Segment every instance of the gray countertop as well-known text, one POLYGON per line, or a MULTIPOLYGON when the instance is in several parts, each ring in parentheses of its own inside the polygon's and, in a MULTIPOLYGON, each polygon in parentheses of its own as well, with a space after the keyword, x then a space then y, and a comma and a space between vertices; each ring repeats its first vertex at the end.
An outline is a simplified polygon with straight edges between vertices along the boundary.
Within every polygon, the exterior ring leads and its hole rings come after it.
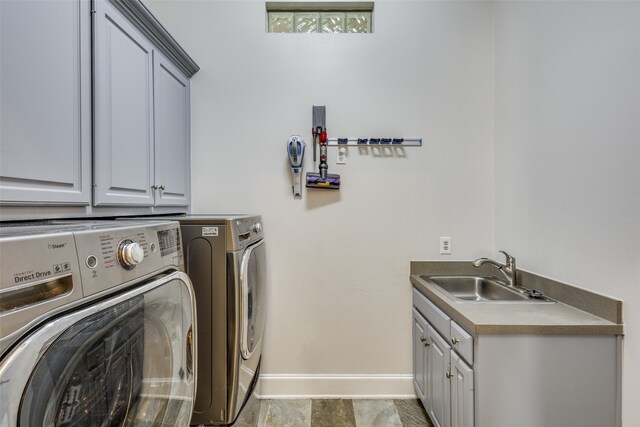
MULTIPOLYGON (((578 309, 568 301, 553 303, 543 303, 473 302, 456 300, 437 286, 421 278, 420 275, 457 274, 496 275, 490 270, 469 270, 470 262, 412 262, 410 280, 414 288, 429 299, 450 317, 472 334, 538 334, 613 335, 622 334, 623 330, 621 319, 621 301, 593 293, 590 299, 592 307, 585 305, 578 309), (609 320, 586 310, 598 313, 612 313, 609 320)), ((554 288, 559 289, 564 285, 553 281, 554 288)), ((571 290, 576 289, 570 285, 565 285, 571 290)), ((559 296, 563 295, 561 291, 556 291, 559 296)), ((538 276, 538 285, 542 279, 538 276)), ((554 295, 555 300, 561 299, 554 295)))

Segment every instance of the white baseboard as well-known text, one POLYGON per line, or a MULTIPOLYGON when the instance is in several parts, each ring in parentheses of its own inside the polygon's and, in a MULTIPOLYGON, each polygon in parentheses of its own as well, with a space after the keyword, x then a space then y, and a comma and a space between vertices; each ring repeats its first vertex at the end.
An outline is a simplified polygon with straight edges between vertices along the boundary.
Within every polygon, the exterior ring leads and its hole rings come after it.
POLYGON ((405 375, 365 375, 327 374, 261 374, 259 382, 256 388, 256 393, 260 399, 302 399, 311 398, 388 399, 416 398, 413 386, 413 376, 409 374, 405 375))

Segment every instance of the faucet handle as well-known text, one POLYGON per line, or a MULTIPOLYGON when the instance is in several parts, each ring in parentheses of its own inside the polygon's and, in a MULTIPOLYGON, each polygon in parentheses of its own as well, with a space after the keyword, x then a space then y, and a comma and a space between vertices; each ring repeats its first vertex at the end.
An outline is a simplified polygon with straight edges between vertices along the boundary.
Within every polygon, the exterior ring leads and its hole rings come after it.
POLYGON ((515 257, 512 256, 505 251, 501 250, 499 252, 505 255, 506 259, 506 265, 508 268, 512 268, 512 265, 514 265, 516 261, 515 257))

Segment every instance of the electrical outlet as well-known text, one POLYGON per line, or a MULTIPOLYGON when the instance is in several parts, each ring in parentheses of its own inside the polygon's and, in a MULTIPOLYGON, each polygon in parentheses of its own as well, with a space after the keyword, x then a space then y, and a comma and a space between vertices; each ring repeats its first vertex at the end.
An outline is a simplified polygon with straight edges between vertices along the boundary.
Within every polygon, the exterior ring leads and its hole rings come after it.
POLYGON ((440 254, 449 255, 452 253, 451 246, 452 248, 452 241, 451 237, 440 237, 440 254))
POLYGON ((339 147, 337 151, 336 164, 346 165, 346 148, 342 147, 339 147))

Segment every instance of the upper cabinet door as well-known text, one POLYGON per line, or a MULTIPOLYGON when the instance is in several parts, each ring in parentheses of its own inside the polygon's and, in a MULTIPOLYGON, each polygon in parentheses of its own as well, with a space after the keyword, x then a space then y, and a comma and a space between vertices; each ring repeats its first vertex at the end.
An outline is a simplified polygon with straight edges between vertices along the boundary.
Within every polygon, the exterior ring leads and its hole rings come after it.
POLYGON ((181 72, 161 53, 154 51, 154 89, 155 143, 155 183, 158 188, 156 195, 156 206, 188 206, 190 197, 190 92, 189 79, 181 72))
POLYGON ((94 39, 94 79, 95 129, 94 152, 94 205, 126 205, 149 206, 154 205, 153 178, 153 48, 149 41, 106 1, 97 0, 95 4, 94 39))
POLYGON ((91 201, 91 59, 89 2, 77 0, 41 1, 0 1, 0 203, 26 205, 88 205, 91 201))

